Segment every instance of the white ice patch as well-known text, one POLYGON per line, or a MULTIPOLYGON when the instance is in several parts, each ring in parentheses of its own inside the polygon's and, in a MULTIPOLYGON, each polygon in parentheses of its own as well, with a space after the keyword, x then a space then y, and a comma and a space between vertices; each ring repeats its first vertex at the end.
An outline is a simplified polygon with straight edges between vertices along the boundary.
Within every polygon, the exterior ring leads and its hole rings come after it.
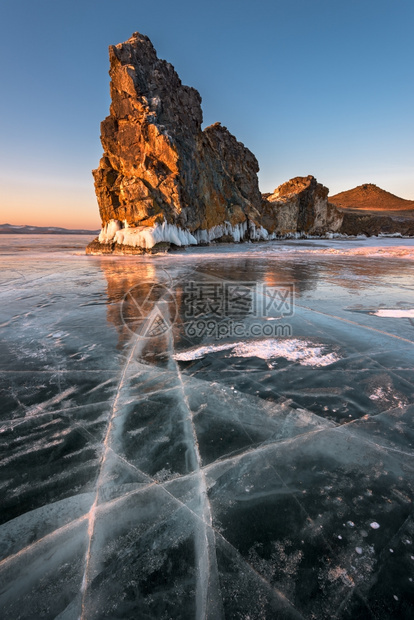
POLYGON ((114 241, 116 233, 122 228, 122 223, 117 220, 110 220, 101 230, 98 239, 100 243, 109 243, 114 241))
POLYGON ((192 233, 177 226, 165 222, 151 227, 145 226, 129 227, 127 222, 122 223, 118 220, 111 220, 102 229, 98 238, 100 243, 111 243, 116 242, 121 245, 126 245, 148 249, 161 242, 169 242, 179 246, 206 244, 223 237, 232 237, 235 243, 245 239, 246 235, 251 240, 271 240, 276 238, 276 234, 270 234, 262 226, 258 227, 252 222, 245 221, 233 226, 230 222, 226 221, 224 223, 205 230, 199 229, 192 233))
POLYGON ((276 239, 276 233, 270 233, 265 229, 261 226, 257 227, 253 222, 249 222, 249 236, 252 241, 268 240, 272 240, 276 239))
POLYGON ((235 242, 239 242, 244 239, 247 228, 247 221, 241 223, 234 226, 226 220, 224 223, 205 230, 199 229, 194 232, 194 236, 198 243, 209 243, 224 236, 231 236, 235 242))
POLYGON ((258 227, 252 222, 247 220, 233 226, 230 222, 226 221, 223 224, 215 226, 207 230, 200 230, 195 231, 194 235, 199 243, 208 243, 224 236, 231 236, 235 242, 239 242, 245 239, 247 234, 247 238, 252 241, 269 240, 273 240, 277 238, 275 233, 270 233, 265 229, 262 226, 258 227))
POLYGON ((414 309, 401 309, 403 310, 395 309, 379 309, 373 314, 380 317, 405 318, 414 318, 414 309))
POLYGON ((193 235, 188 231, 166 222, 151 227, 147 226, 129 227, 127 223, 123 224, 117 220, 111 220, 101 231, 98 239, 102 243, 110 243, 115 242, 121 245, 126 245, 134 247, 140 247, 146 249, 150 249, 160 242, 167 242, 172 243, 178 246, 193 245, 197 245, 197 241, 193 235))
POLYGON ((203 346, 188 350, 174 355, 174 359, 181 361, 190 361, 203 358, 206 354, 213 353, 220 351, 232 349, 236 346, 235 343, 226 343, 221 345, 213 345, 203 346))
POLYGON ((282 357, 293 362, 298 361, 301 365, 318 366, 326 366, 335 362, 340 358, 334 353, 324 354, 322 345, 312 346, 311 342, 295 339, 280 340, 272 339, 259 341, 236 344, 231 355, 239 357, 258 357, 262 359, 268 359, 282 357))
POLYGON ((246 357, 244 358, 257 357, 266 360, 282 357, 293 362, 298 362, 302 365, 311 366, 327 366, 339 360, 339 356, 335 353, 323 353, 323 349, 322 345, 313 345, 305 340, 291 339, 282 340, 270 339, 257 341, 236 343, 224 343, 220 345, 213 345, 203 346, 175 354, 174 359, 181 361, 190 361, 204 357, 206 354, 226 350, 231 350, 230 357, 246 357))

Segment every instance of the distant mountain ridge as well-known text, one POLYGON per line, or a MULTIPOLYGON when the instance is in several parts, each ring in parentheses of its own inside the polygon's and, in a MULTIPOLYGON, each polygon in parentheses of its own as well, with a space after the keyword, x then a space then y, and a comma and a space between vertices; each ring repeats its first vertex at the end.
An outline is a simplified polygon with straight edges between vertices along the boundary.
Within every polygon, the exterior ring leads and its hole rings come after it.
POLYGON ((62 235, 65 234, 85 234, 95 235, 99 233, 99 230, 77 229, 69 229, 57 227, 43 227, 23 225, 11 225, 6 223, 0 225, 0 234, 58 234, 62 235))
POLYGON ((371 183, 367 183, 356 187, 350 190, 339 193, 328 198, 329 202, 333 204, 340 209, 364 211, 388 212, 403 211, 414 211, 414 201, 403 199, 387 191, 382 189, 371 183))

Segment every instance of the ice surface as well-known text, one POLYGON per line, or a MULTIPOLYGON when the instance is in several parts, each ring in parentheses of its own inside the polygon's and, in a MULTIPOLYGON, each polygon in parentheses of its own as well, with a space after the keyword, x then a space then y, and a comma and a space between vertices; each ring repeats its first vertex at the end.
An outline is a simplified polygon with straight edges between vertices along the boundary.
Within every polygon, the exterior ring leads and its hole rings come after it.
POLYGON ((115 618, 263 618, 411 618, 414 614, 414 524, 413 520, 414 446, 414 324, 410 312, 414 306, 412 248, 409 241, 384 239, 385 259, 378 240, 295 241, 197 248, 162 257, 84 257, 88 237, 0 238, 1 281, 0 294, 0 441, 1 445, 0 618, 57 618, 61 620, 115 618), (196 317, 189 315, 186 300, 188 283, 211 286, 254 282, 253 299, 256 310, 263 308, 264 288, 295 286, 294 311, 285 316, 278 306, 251 315, 246 309, 236 320, 245 330, 242 336, 223 335, 231 320, 213 306, 196 317), (292 335, 280 337, 251 334, 280 324, 289 325, 292 335), (154 317, 154 330, 141 332, 150 315, 154 317), (158 315, 149 300, 156 289, 158 315), (172 301, 163 291, 174 292, 172 301))

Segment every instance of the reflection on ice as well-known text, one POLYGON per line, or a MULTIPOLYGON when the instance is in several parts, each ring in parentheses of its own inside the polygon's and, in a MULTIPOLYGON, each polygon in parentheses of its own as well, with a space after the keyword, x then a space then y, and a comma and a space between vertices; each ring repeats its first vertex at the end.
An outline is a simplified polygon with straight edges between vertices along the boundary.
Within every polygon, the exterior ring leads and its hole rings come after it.
MULTIPOLYGON (((413 496, 414 471, 413 332, 411 321, 372 312, 395 308, 405 312, 414 307, 412 284, 414 267, 407 261, 360 257, 308 258, 295 252, 280 260, 256 247, 250 256, 227 250, 227 259, 195 252, 186 262, 175 256, 153 260, 56 256, 55 262, 20 257, 18 269, 25 276, 17 280, 14 272, 2 287, 0 313, 1 334, 0 419, 2 514, 0 530, 0 611, 3 618, 198 618, 408 618, 413 616, 414 543, 413 496), (216 338, 214 332, 189 335, 184 286, 189 282, 256 282, 270 286, 294 285, 297 292, 295 310, 288 318, 293 337, 216 338), (169 326, 152 337, 137 328, 145 324, 133 312, 153 312, 152 282, 174 292, 174 302, 165 305, 169 326)), ((276 309, 270 317, 241 315, 243 325, 268 326, 267 319, 280 317, 276 309)), ((14 267, 4 259, 9 275, 14 267)))

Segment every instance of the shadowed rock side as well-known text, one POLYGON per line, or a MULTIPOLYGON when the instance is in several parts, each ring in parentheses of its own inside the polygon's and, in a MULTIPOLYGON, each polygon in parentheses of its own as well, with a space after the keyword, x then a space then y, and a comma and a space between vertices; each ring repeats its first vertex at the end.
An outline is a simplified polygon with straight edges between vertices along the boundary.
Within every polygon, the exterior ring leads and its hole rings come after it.
POLYGON ((262 221, 264 226, 279 236, 294 235, 324 235, 329 232, 338 232, 342 223, 342 216, 334 206, 328 203, 328 188, 318 183, 312 175, 307 177, 296 177, 276 188, 272 194, 263 194, 263 216, 262 221))
POLYGON ((359 213, 343 211, 343 222, 340 231, 341 234, 351 236, 361 235, 372 236, 385 235, 408 236, 414 236, 414 213, 404 212, 406 213, 393 214, 392 216, 381 213, 369 213, 365 212, 359 213))

